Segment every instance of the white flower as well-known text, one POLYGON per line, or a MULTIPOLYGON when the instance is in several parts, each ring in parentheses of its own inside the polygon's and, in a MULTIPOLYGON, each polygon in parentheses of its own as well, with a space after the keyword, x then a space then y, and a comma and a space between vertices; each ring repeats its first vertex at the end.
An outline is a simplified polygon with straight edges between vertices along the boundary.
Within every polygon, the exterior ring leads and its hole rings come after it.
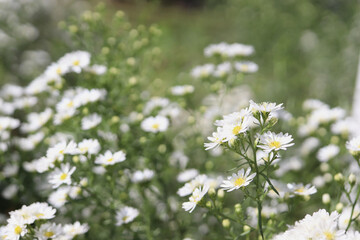
POLYGON ((208 141, 209 139, 210 143, 204 143, 205 150, 215 149, 220 146, 223 142, 224 137, 222 137, 222 128, 218 128, 217 131, 212 133, 212 137, 208 137, 208 141))
POLYGON ((70 185, 72 181, 71 180, 71 176, 74 172, 76 169, 76 167, 74 167, 70 168, 70 164, 68 163, 61 165, 61 168, 57 168, 50 174, 49 179, 49 183, 53 185, 53 188, 57 188, 58 187, 62 184, 65 184, 70 185))
POLYGON ((306 111, 311 111, 324 108, 328 108, 329 106, 321 101, 317 99, 308 99, 303 102, 303 109, 306 111))
POLYGON ((147 169, 145 169, 142 171, 139 170, 134 172, 131 178, 132 182, 136 183, 148 181, 152 179, 154 175, 154 171, 147 169))
POLYGON ((94 74, 98 75, 102 75, 106 73, 107 69, 107 67, 103 65, 95 65, 97 64, 90 66, 84 69, 87 71, 94 74))
POLYGON ((223 182, 220 186, 220 187, 229 192, 239 188, 244 187, 250 184, 250 183, 256 175, 256 173, 249 175, 251 171, 251 168, 248 168, 245 173, 244 169, 239 170, 237 174, 235 173, 234 173, 225 180, 223 182))
POLYGON ((116 212, 116 226, 120 226, 124 224, 126 224, 133 221, 139 214, 139 212, 136 208, 126 206, 120 209, 120 210, 116 212))
POLYGON ((278 134, 269 131, 260 136, 260 140, 258 146, 258 147, 262 149, 266 152, 285 150, 289 147, 295 144, 290 142, 294 141, 293 140, 292 136, 287 133, 285 134, 282 133, 278 134))
POLYGON ((82 117, 81 124, 81 129, 84 130, 88 130, 93 128, 100 124, 102 120, 102 117, 99 115, 95 113, 83 118, 82 117))
POLYGON ((250 100, 250 107, 251 111, 256 112, 264 112, 268 113, 277 111, 283 109, 282 103, 278 105, 276 105, 276 103, 263 102, 259 104, 254 102, 255 101, 250 100))
POLYGON ((311 186, 311 184, 308 184, 304 186, 302 183, 298 184, 292 183, 288 183, 290 184, 287 184, 288 189, 290 190, 292 194, 291 197, 293 197, 296 195, 304 196, 308 196, 316 193, 317 191, 318 190, 314 187, 316 186, 311 186))
POLYGON ((209 185, 208 183, 209 179, 206 175, 202 174, 200 175, 199 175, 194 179, 187 183, 177 191, 177 194, 182 197, 192 194, 194 190, 200 186, 205 185, 209 185))
POLYGON ((170 103, 169 99, 166 98, 154 97, 147 102, 143 110, 143 112, 145 115, 149 115, 153 110, 158 108, 162 109, 168 106, 170 103))
POLYGON ((100 150, 100 145, 98 140, 96 139, 84 139, 84 140, 79 143, 78 142, 78 147, 79 153, 84 154, 86 153, 91 154, 97 154, 100 150))
POLYGON ((178 174, 177 179, 178 182, 186 182, 194 178, 199 174, 198 170, 194 169, 188 169, 178 174))
POLYGON ((60 188, 55 191, 56 192, 51 193, 48 199, 48 202, 55 207, 58 208, 62 207, 68 200, 69 193, 70 189, 69 187, 60 187, 60 188))
POLYGON ((244 62, 236 62, 235 64, 235 68, 238 72, 249 73, 253 73, 258 71, 258 65, 256 63, 247 61, 242 61, 244 62))
POLYGON ((347 118, 343 120, 338 120, 338 121, 331 125, 331 131, 335 134, 340 134, 345 135, 349 134, 349 133, 352 129, 357 127, 357 123, 353 120, 355 119, 347 118))
POLYGON ((340 152, 340 148, 337 145, 331 144, 330 145, 320 148, 317 154, 317 158, 318 158, 320 162, 326 162, 333 158, 340 152))
POLYGON ((354 138, 349 141, 346 142, 346 147, 349 151, 351 154, 355 154, 360 152, 360 136, 355 138, 354 138))
POLYGON ((52 147, 47 150, 46 156, 51 162, 60 161, 60 162, 63 161, 65 153, 66 154, 72 154, 70 155, 76 154, 78 153, 77 146, 75 142, 74 141, 70 141, 67 145, 66 141, 64 141, 57 144, 53 147, 52 147))
POLYGON ((20 121, 17 119, 16 119, 9 117, 0 117, 0 133, 6 130, 14 129, 18 127, 20 125, 20 121))
POLYGON ((64 225, 63 230, 64 233, 72 239, 78 235, 85 234, 87 231, 88 233, 89 228, 88 224, 84 223, 84 224, 79 223, 78 221, 73 224, 68 224, 64 225))
POLYGON ((48 122, 51 117, 53 113, 53 111, 49 108, 48 108, 44 111, 40 113, 30 113, 27 117, 28 123, 24 123, 21 127, 21 131, 26 132, 31 132, 35 131, 39 129, 48 122))
POLYGON ((157 116, 155 117, 149 117, 143 120, 141 124, 141 127, 144 131, 149 132, 157 133, 158 132, 162 132, 166 131, 169 125, 169 121, 168 118, 161 116, 157 116))
POLYGON ((190 213, 196 208, 197 204, 201 201, 204 196, 208 191, 210 187, 208 186, 210 185, 205 185, 202 187, 196 188, 192 194, 193 195, 189 198, 189 202, 185 202, 182 204, 182 208, 186 211, 190 211, 188 212, 190 213))
POLYGON ((106 154, 101 154, 95 159, 95 163, 98 164, 109 165, 113 165, 116 163, 122 162, 125 161, 126 157, 125 153, 122 151, 115 152, 114 154, 109 150, 108 150, 104 153, 106 154))
POLYGON ((171 87, 171 93, 176 96, 181 96, 195 92, 194 91, 194 86, 190 85, 184 85, 180 86, 177 86, 171 87))
POLYGON ((206 78, 213 74, 214 70, 215 70, 215 66, 212 64, 204 64, 206 65, 198 66, 192 69, 191 74, 192 77, 197 78, 206 78))
POLYGON ((216 68, 213 74, 216 77, 221 77, 219 78, 227 76, 232 70, 232 66, 230 62, 225 62, 223 63, 222 63, 216 66, 216 68))
POLYGON ((25 235, 28 231, 25 224, 22 222, 20 221, 15 223, 13 222, 9 222, 9 223, 6 227, 5 232, 6 238, 4 239, 18 240, 25 235))
POLYGON ((83 51, 76 51, 74 52, 68 53, 63 56, 58 62, 61 64, 69 66, 71 72, 72 71, 78 73, 80 73, 82 69, 86 68, 90 64, 90 60, 91 56, 90 53, 83 51))
POLYGON ((43 223, 39 228, 35 229, 35 236, 40 240, 54 239, 62 234, 62 226, 54 223, 43 223))

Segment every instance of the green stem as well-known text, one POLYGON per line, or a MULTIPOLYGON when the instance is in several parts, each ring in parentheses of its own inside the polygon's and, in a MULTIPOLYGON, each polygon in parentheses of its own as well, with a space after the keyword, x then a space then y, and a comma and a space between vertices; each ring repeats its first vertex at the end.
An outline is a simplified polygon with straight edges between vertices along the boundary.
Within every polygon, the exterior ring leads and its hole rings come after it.
POLYGON ((352 220, 352 215, 353 217, 355 207, 360 195, 360 188, 359 186, 358 190, 355 200, 352 204, 352 207, 350 216, 348 225, 346 229, 346 233, 348 231, 351 225, 351 224, 354 220, 353 218, 352 220))

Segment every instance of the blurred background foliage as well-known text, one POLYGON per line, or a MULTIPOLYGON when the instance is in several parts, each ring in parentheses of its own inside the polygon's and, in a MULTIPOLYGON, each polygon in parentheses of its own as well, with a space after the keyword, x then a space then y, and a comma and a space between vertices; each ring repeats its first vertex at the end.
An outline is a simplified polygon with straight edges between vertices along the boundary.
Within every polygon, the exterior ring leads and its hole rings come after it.
MULTIPOLYGON (((52 0, 32 13, 28 18, 22 16, 22 20, 33 24, 39 30, 34 40, 16 44, 11 48, 1 49, 0 78, 2 82, 27 83, 44 69, 35 69, 32 75, 23 75, 18 70, 26 55, 26 50, 45 50, 50 58, 42 65, 46 65, 74 47, 67 39, 66 34, 57 27, 59 21, 72 15, 81 13, 85 9, 91 9, 100 2, 104 2, 111 11, 123 10, 134 25, 142 24, 147 26, 156 23, 163 32, 158 44, 162 52, 159 68, 154 76, 149 76, 150 87, 159 95, 171 85, 178 84, 193 83, 188 73, 194 66, 206 63, 202 50, 207 45, 224 41, 230 43, 237 42, 254 45, 256 53, 251 60, 259 64, 260 68, 258 73, 249 77, 257 101, 267 100, 286 103, 287 109, 296 114, 304 98, 318 98, 332 105, 339 105, 350 108, 359 54, 360 36, 360 5, 358 0, 337 1, 333 0, 306 0, 300 1, 292 0, 282 1, 268 0, 165 0, 151 1, 139 0, 73 1, 67 0, 59 3, 64 8, 51 11, 43 11, 42 8, 51 8, 57 5, 51 5, 52 0)), ((1 22, 1 29, 11 29, 11 18, 1 22)), ((202 86, 195 86, 200 90, 202 86)))

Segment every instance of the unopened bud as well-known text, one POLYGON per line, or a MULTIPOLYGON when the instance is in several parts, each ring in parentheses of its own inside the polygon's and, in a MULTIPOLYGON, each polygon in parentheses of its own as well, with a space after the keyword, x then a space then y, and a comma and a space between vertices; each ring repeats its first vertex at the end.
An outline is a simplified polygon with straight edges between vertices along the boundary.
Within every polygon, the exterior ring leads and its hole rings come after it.
POLYGON ((336 211, 340 213, 343 209, 343 207, 344 207, 342 203, 341 202, 335 205, 337 206, 335 207, 336 211))
POLYGON ((252 229, 247 225, 244 225, 243 230, 244 232, 248 232, 252 229))
POLYGON ((111 119, 111 122, 114 124, 119 122, 120 120, 121 119, 117 116, 113 116, 111 119))
POLYGON ((73 156, 72 159, 74 163, 80 162, 78 161, 80 160, 78 156, 73 156))
POLYGON ((209 201, 206 202, 206 207, 209 208, 213 207, 212 206, 212 203, 209 201))
POLYGON ((338 173, 334 176, 334 180, 338 182, 342 182, 344 179, 343 175, 341 174, 343 173, 338 173))
POLYGON ((326 193, 322 195, 322 202, 325 204, 329 204, 331 200, 330 195, 327 193, 326 193))
POLYGON ((329 164, 327 163, 321 163, 320 168, 321 171, 324 172, 328 172, 330 167, 329 168, 329 164))
POLYGON ((351 173, 348 178, 349 183, 352 185, 354 185, 356 182, 356 176, 352 173, 351 173))
POLYGON ((220 189, 219 189, 217 193, 217 195, 219 199, 223 199, 225 194, 224 190, 220 189))
POLYGON ((214 188, 210 188, 208 192, 209 196, 212 198, 216 196, 216 192, 214 188))
POLYGON ((240 204, 239 203, 234 206, 235 210, 236 213, 239 214, 242 212, 242 208, 240 204))
POLYGON ((224 219, 222 222, 223 227, 225 228, 229 228, 231 223, 230 224, 230 220, 228 219, 224 219))

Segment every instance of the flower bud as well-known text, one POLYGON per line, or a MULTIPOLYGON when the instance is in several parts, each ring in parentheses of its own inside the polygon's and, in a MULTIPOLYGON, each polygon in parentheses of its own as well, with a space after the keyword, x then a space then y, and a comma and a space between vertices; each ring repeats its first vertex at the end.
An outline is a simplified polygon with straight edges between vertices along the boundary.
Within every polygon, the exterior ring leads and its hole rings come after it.
POLYGON ((341 173, 338 173, 334 176, 334 180, 338 182, 343 182, 344 180, 344 178, 342 174, 341 173))
POLYGON ((211 197, 209 198, 214 198, 216 196, 216 192, 214 188, 210 188, 208 192, 208 195, 211 197))
POLYGON ((330 195, 327 193, 326 193, 322 195, 322 202, 325 204, 329 204, 331 200, 330 195))
POLYGON ((206 207, 210 209, 212 207, 212 203, 209 201, 206 202, 206 207))
POLYGON ((217 195, 219 199, 223 199, 225 194, 224 190, 220 189, 219 189, 217 193, 217 195))
POLYGON ((78 160, 80 160, 78 156, 73 156, 72 159, 73 162, 76 163, 80 161, 78 160))
POLYGON ((119 122, 120 120, 121 119, 117 116, 113 116, 111 119, 111 122, 114 124, 119 122))
POLYGON ((234 206, 236 214, 240 214, 242 211, 241 203, 240 205, 239 203, 234 206))
POLYGON ((224 219, 222 222, 222 226, 225 228, 229 228, 231 224, 229 219, 224 219))
POLYGON ((247 225, 244 225, 243 230, 244 232, 248 232, 252 229, 247 225))
POLYGON ((341 202, 335 205, 337 206, 335 207, 336 211, 340 213, 341 212, 342 212, 344 206, 341 202))
POLYGON ((351 173, 348 178, 349 183, 352 185, 354 185, 356 182, 356 176, 352 173, 351 173))
POLYGON ((328 172, 330 167, 328 163, 321 163, 320 168, 321 171, 324 172, 328 172))

